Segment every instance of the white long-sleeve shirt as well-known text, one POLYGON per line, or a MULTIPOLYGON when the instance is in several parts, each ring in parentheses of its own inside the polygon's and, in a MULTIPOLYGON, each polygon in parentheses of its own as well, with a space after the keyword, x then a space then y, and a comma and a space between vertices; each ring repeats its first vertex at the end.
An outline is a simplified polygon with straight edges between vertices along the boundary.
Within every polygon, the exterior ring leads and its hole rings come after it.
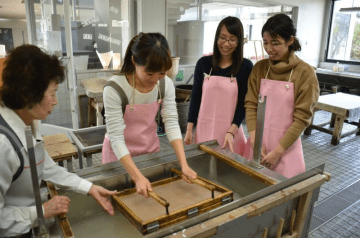
MULTIPOLYGON (((23 234, 27 232, 32 228, 37 225, 37 215, 35 203, 35 199, 32 194, 26 194, 23 188, 32 187, 32 181, 30 176, 22 186, 14 186, 12 182, 13 177, 20 165, 20 160, 18 156, 10 142, 4 134, 0 134, 0 222, 0 237, 15 236, 23 234)), ((44 167, 42 173, 42 180, 50 181, 61 186, 79 193, 87 194, 93 184, 85 180, 72 173, 67 172, 67 170, 57 165, 50 157, 45 150, 44 167)), ((0 113, 4 119, 18 136, 26 151, 27 150, 25 134, 25 124, 22 120, 13 110, 0 106, 0 113)), ((37 140, 43 140, 38 130, 32 143, 35 145, 37 140)), ((28 164, 28 157, 24 158, 25 164, 28 164)), ((25 175, 24 171, 30 168, 26 167, 20 177, 25 175)))
MULTIPOLYGON (((124 135, 124 130, 126 126, 123 119, 122 104, 121 99, 116 90, 111 87, 104 87, 103 98, 105 109, 106 127, 113 151, 117 157, 119 159, 128 154, 130 154, 128 148, 126 147, 124 135)), ((164 123, 167 136, 170 142, 176 139, 182 139, 181 131, 178 120, 178 116, 175 98, 175 88, 171 79, 166 76, 165 79, 165 99, 162 94, 163 101, 161 111, 162 119, 164 123)), ((149 104, 154 102, 158 99, 159 83, 158 81, 158 86, 155 86, 151 92, 147 93, 142 93, 135 89, 135 104, 149 104)), ((122 88, 126 95, 130 105, 132 102, 132 97, 133 87, 128 82, 124 75, 117 75, 108 79, 117 83, 122 88)))

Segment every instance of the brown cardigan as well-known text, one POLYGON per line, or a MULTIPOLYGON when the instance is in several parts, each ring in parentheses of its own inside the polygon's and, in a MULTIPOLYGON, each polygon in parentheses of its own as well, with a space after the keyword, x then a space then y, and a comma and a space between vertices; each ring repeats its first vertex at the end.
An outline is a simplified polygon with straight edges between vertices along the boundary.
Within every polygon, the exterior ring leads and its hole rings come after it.
POLYGON ((295 99, 295 104, 293 118, 293 122, 279 143, 285 149, 289 148, 299 137, 303 131, 310 123, 313 113, 313 109, 319 97, 319 86, 314 68, 299 58, 292 51, 289 55, 288 62, 280 62, 276 63, 269 59, 262 60, 256 63, 249 77, 248 84, 248 91, 245 98, 246 118, 247 127, 248 131, 252 131, 256 129, 257 106, 257 102, 260 86, 260 82, 263 77, 264 79, 270 65, 270 69, 267 79, 282 81, 287 81, 289 78, 291 70, 294 69, 290 81, 294 83, 295 99))

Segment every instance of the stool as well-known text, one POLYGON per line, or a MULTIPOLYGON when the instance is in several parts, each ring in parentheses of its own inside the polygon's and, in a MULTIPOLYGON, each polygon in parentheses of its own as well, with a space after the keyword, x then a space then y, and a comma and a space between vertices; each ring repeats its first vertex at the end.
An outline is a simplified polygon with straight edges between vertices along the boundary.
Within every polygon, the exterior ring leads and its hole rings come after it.
POLYGON ((45 150, 46 150, 51 158, 61 166, 64 167, 63 161, 67 161, 67 168, 69 172, 73 171, 72 158, 78 159, 78 153, 76 148, 72 143, 68 137, 63 133, 60 134, 51 135, 45 136, 43 137, 45 150))
POLYGON ((88 126, 91 126, 91 120, 94 109, 95 109, 96 117, 96 126, 103 125, 103 121, 104 119, 101 114, 101 111, 103 107, 103 89, 109 77, 105 77, 107 78, 93 78, 83 79, 80 83, 82 87, 84 87, 86 95, 89 97, 88 110, 88 126))
POLYGON ((341 138, 354 134, 360 135, 360 119, 357 115, 358 110, 360 110, 360 96, 358 96, 342 93, 337 93, 333 94, 325 95, 320 96, 318 101, 314 109, 314 113, 311 122, 310 126, 305 129, 304 134, 307 135, 311 135, 312 128, 332 135, 331 144, 335 145, 339 144, 341 138), (331 120, 327 122, 317 125, 313 125, 313 121, 315 114, 317 110, 322 110, 327 111, 332 113, 331 120), (342 133, 343 122, 357 126, 357 128, 346 133, 342 133), (330 123, 330 128, 333 127, 333 130, 324 128, 322 127, 330 123), (351 116, 353 112, 355 116, 351 116))

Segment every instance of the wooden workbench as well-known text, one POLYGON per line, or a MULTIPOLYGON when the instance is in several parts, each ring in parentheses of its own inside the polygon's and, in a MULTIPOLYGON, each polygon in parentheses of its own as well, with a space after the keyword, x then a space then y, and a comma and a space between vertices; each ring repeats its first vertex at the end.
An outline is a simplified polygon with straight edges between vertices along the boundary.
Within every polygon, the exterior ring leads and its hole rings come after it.
POLYGON ((360 134, 360 96, 342 93, 337 93, 333 94, 324 95, 320 96, 318 101, 314 109, 314 114, 310 126, 303 133, 310 136, 312 128, 321 131, 332 135, 331 144, 335 145, 339 144, 341 138, 355 133, 360 134), (332 113, 331 120, 322 124, 314 125, 313 121, 315 114, 315 112, 321 110, 327 111, 332 113), (357 126, 357 128, 346 133, 342 133, 343 123, 345 122, 357 126), (332 129, 327 129, 322 126, 330 124, 330 128, 334 127, 332 129))
POLYGON ((78 158, 78 155, 76 147, 72 144, 71 140, 63 133, 60 134, 50 135, 48 135, 43 137, 45 150, 47 151, 49 155, 54 161, 59 163, 60 166, 63 166, 63 161, 65 160, 67 161, 67 165, 68 171, 72 171, 73 169, 72 162, 72 158, 78 158))

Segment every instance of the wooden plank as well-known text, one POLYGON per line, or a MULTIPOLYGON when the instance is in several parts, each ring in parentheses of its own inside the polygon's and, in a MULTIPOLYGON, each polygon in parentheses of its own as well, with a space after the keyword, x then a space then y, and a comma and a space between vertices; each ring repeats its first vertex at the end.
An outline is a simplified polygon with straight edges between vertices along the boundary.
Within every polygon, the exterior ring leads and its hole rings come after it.
POLYGON ((54 161, 58 159, 63 160, 66 158, 66 159, 70 159, 73 155, 74 159, 78 157, 77 151, 75 146, 70 143, 61 143, 57 145, 50 145, 44 146, 45 149, 48 153, 51 158, 53 158, 54 161))
POLYGON ((321 131, 328 134, 333 135, 333 130, 327 129, 316 125, 312 125, 311 128, 314 129, 321 131))
POLYGON ((349 115, 349 111, 347 109, 330 105, 325 103, 318 102, 315 107, 315 108, 319 110, 323 110, 334 113, 334 114, 339 115, 346 117, 350 116, 349 115))
POLYGON ((71 142, 67 136, 63 133, 61 133, 57 134, 44 136, 43 135, 44 145, 52 145, 67 142, 71 142))
POLYGON ((76 147, 74 146, 70 140, 64 133, 62 133, 58 134, 45 136, 43 137, 45 150, 46 150, 51 158, 55 161, 69 160, 72 157, 77 158, 78 156, 76 147))
POLYGON ((268 185, 273 185, 277 183, 278 182, 266 176, 261 173, 246 166, 233 160, 227 156, 205 145, 199 145, 199 149, 200 149, 209 154, 212 155, 235 168, 251 176, 268 185))
MULTIPOLYGON (((296 184, 285 189, 260 199, 254 202, 244 206, 238 208, 216 217, 191 227, 187 228, 185 232, 167 236, 169 238, 182 238, 184 234, 187 237, 197 237, 205 232, 208 234, 215 235, 217 231, 217 227, 222 224, 229 222, 237 218, 247 214, 248 217, 252 217, 260 214, 275 207, 309 192, 322 185, 325 181, 329 180, 329 175, 325 173, 323 174, 319 174, 312 177, 296 184)), ((292 236, 286 236, 289 237, 298 237, 295 231, 292 236)))

